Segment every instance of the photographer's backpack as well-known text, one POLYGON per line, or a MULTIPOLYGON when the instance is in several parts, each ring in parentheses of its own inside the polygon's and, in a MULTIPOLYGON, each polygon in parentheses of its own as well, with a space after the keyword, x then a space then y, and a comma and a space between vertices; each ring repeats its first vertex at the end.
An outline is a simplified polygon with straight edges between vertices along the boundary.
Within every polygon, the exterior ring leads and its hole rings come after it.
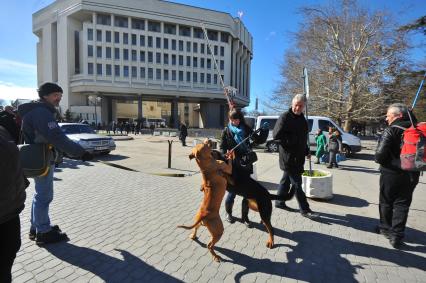
POLYGON ((402 141, 401 154, 400 152, 401 165, 401 169, 409 171, 426 171, 426 123, 422 122, 417 124, 416 126, 412 125, 412 126, 408 128, 404 128, 399 126, 393 125, 392 127, 400 128, 404 130, 402 141))

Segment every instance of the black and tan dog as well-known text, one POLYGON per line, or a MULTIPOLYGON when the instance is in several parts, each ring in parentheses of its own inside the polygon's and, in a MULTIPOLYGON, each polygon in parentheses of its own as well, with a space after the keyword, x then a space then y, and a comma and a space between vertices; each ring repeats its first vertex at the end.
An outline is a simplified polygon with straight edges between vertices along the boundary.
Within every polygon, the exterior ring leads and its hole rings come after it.
POLYGON ((202 177, 202 189, 204 196, 199 209, 195 217, 194 225, 188 226, 179 225, 178 228, 194 229, 193 233, 189 237, 194 240, 196 237, 197 230, 202 223, 205 227, 206 226, 211 235, 212 239, 207 246, 215 261, 220 261, 221 259, 213 250, 214 245, 218 242, 222 235, 224 230, 223 224, 220 216, 219 211, 225 192, 227 185, 227 180, 224 175, 230 175, 232 172, 232 162, 227 162, 220 160, 213 159, 211 147, 207 139, 203 144, 199 144, 194 147, 189 157, 191 159, 195 158, 200 170, 202 177))

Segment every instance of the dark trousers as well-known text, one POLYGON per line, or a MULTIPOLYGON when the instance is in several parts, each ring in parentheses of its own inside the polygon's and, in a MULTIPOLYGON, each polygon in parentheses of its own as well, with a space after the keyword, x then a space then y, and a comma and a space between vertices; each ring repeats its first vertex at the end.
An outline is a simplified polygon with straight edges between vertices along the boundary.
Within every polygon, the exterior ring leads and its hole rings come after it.
POLYGON ((296 198, 298 202, 300 212, 307 212, 311 211, 305 194, 302 189, 302 179, 301 174, 297 174, 291 173, 284 171, 278 189, 277 195, 281 197, 285 200, 276 200, 276 204, 284 204, 286 200, 290 199, 295 192, 296 198), (292 190, 289 189, 292 188, 292 190))
POLYGON ((337 152, 335 151, 329 151, 329 166, 333 166, 333 165, 337 167, 338 165, 336 159, 337 152))
POLYGON ((403 238, 410 205, 411 205, 413 192, 419 180, 419 172, 403 172, 399 173, 385 172, 381 172, 380 179, 379 214, 380 212, 380 229, 389 233, 392 238, 401 239, 403 238))
POLYGON ((4 282, 8 283, 11 282, 11 269, 17 253, 21 245, 20 230, 20 219, 18 215, 16 217, 3 224, 0 224, 0 249, 1 253, 0 260, 0 282, 4 282))
POLYGON ((182 143, 182 146, 186 146, 186 136, 181 136, 180 139, 182 143))

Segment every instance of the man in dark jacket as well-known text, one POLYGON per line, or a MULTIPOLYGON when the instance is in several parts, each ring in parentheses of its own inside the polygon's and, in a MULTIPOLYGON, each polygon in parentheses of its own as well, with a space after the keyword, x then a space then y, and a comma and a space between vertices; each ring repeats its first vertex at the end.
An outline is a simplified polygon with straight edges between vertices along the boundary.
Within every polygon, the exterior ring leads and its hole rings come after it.
POLYGON ((273 139, 279 141, 279 161, 280 169, 284 171, 283 176, 281 179, 277 194, 283 199, 275 202, 275 207, 284 209, 288 209, 284 200, 289 200, 292 197, 290 191, 290 184, 295 192, 300 211, 303 217, 312 218, 319 216, 312 212, 307 201, 306 196, 302 189, 302 178, 301 176, 304 171, 305 156, 310 157, 309 149, 307 144, 308 132, 308 124, 303 114, 306 101, 306 96, 299 94, 292 99, 292 104, 291 108, 280 116, 273 130, 273 139))
MULTIPOLYGON (((39 143, 50 144, 61 151, 67 153, 68 156, 80 159, 84 161, 90 160, 94 157, 86 151, 78 144, 69 139, 62 131, 56 121, 54 115, 61 99, 62 95, 62 88, 54 83, 46 83, 41 85, 38 91, 40 101, 21 105, 18 110, 19 115, 23 118, 23 131, 25 142, 29 144, 39 143)), ((53 177, 55 165, 54 165, 53 150, 50 158, 51 166, 46 176, 34 177, 35 187, 35 194, 33 199, 31 215, 31 225, 29 237, 31 240, 35 240, 37 244, 44 244, 67 240, 67 235, 61 231, 57 225, 51 226, 49 215, 49 207, 50 203, 53 199, 53 177)))
POLYGON ((25 189, 28 187, 29 182, 24 176, 20 163, 18 149, 11 134, 7 131, 5 127, 0 126, 0 170, 1 174, 0 183, 0 247, 1 254, 0 265, 0 282, 11 282, 11 271, 14 260, 21 245, 20 230, 20 220, 19 213, 23 210, 26 197, 25 189))
POLYGON ((183 123, 181 123, 180 130, 179 128, 180 132, 179 139, 181 140, 182 144, 182 146, 186 146, 186 138, 188 134, 186 125, 183 123))
POLYGON ((411 126, 407 106, 397 103, 389 106, 386 116, 386 120, 389 126, 384 131, 375 153, 375 161, 380 164, 380 187, 379 204, 380 222, 377 231, 389 239, 390 243, 394 248, 398 248, 402 245, 402 241, 407 220, 413 192, 419 180, 419 172, 411 172, 405 171, 400 168, 400 158, 402 135, 404 131, 403 128, 407 128, 411 126))

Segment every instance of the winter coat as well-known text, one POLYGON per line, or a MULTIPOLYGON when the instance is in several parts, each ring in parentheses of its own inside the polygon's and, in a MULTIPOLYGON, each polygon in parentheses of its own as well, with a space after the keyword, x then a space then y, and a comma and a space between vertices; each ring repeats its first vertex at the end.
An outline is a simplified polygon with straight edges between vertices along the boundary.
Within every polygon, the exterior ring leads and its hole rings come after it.
POLYGON ((184 125, 181 125, 180 129, 180 133, 179 138, 182 139, 186 138, 188 134, 187 129, 188 128, 184 125))
POLYGON ((287 172, 295 174, 300 174, 304 172, 305 155, 306 157, 309 153, 309 149, 307 144, 308 132, 308 124, 303 114, 297 115, 294 114, 291 108, 288 111, 283 113, 278 119, 273 131, 273 139, 279 141, 279 164, 281 169, 287 172))
POLYGON ((326 138, 323 133, 321 133, 315 137, 317 149, 316 150, 315 156, 318 158, 319 158, 323 155, 326 150, 326 145, 327 143, 326 138))
POLYGON ((328 152, 337 152, 341 151, 342 147, 342 139, 341 135, 337 135, 333 133, 329 138, 328 145, 328 152))

